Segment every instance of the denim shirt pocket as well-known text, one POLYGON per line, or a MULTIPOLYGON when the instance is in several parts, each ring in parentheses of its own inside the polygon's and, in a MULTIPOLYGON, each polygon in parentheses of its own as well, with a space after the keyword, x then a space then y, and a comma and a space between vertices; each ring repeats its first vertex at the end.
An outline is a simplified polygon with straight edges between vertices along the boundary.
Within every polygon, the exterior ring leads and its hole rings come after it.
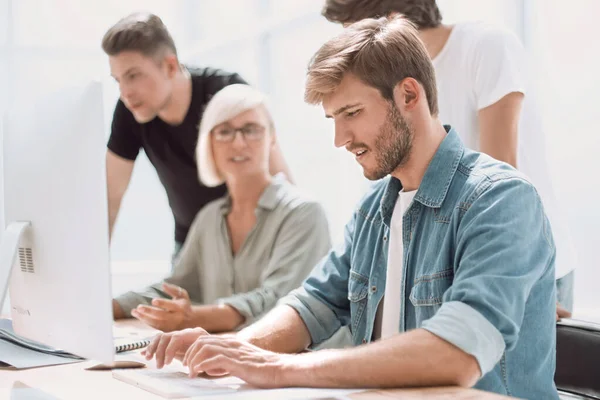
POLYGON ((409 300, 415 308, 415 314, 419 327, 421 322, 432 317, 439 309, 443 301, 443 296, 447 289, 451 286, 454 274, 453 268, 451 268, 436 273, 418 276, 414 281, 414 285, 411 290, 409 300))
POLYGON ((351 269, 348 284, 348 300, 350 301, 351 321, 351 328, 353 337, 356 337, 357 331, 364 312, 366 308, 368 292, 368 288, 369 278, 352 270, 351 269))

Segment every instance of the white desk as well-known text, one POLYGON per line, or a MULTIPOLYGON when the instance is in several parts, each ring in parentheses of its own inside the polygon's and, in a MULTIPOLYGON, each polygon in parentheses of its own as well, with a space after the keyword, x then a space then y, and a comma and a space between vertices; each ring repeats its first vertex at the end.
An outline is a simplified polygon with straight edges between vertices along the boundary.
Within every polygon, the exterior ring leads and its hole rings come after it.
MULTIPOLYGON (((61 400, 98 400, 112 399, 158 400, 163 398, 113 378, 111 371, 90 371, 84 369, 96 363, 89 361, 86 362, 24 370, 0 370, 0 399, 10 399, 11 388, 23 385, 41 390, 61 400)), ((352 399, 359 400, 383 400, 392 398, 405 399, 465 399, 498 400, 507 398, 502 396, 470 389, 465 389, 453 387, 431 388, 380 390, 358 393, 348 396, 352 399)), ((145 335, 153 331, 134 320, 126 320, 115 323, 118 328, 135 331, 145 335)))

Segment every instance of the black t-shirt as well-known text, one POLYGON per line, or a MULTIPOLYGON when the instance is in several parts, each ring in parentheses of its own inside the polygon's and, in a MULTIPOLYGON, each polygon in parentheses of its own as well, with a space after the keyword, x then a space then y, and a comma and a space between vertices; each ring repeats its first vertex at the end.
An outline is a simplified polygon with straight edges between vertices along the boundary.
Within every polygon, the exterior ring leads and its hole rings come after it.
POLYGON ((120 99, 117 104, 114 113, 108 148, 117 155, 130 160, 135 160, 140 150, 143 149, 156 170, 159 178, 166 190, 168 200, 174 216, 175 224, 175 240, 183 243, 194 218, 201 208, 209 202, 222 196, 226 193, 225 185, 213 188, 206 187, 199 180, 195 155, 199 124, 206 105, 213 95, 226 86, 237 83, 246 83, 239 75, 212 68, 188 68, 192 81, 192 98, 188 112, 183 122, 177 126, 167 124, 158 117, 147 123, 139 124, 120 99))

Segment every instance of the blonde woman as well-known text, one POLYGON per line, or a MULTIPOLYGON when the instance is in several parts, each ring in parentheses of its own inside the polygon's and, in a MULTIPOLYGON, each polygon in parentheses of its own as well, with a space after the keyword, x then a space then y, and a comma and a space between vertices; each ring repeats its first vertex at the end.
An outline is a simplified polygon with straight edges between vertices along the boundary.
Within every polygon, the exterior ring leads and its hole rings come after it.
POLYGON ((164 281, 139 292, 129 292, 113 300, 114 319, 132 316, 159 330, 170 331, 193 327, 201 327, 210 332, 231 331, 251 322, 272 308, 279 298, 300 285, 317 261, 325 255, 331 246, 327 221, 323 208, 317 203, 305 197, 281 175, 271 176, 269 172, 270 151, 276 144, 276 135, 272 118, 265 104, 265 95, 247 85, 235 84, 226 87, 216 94, 208 104, 201 123, 196 153, 200 180, 207 186, 216 186, 225 183, 230 194, 209 204, 199 212, 194 221, 171 276, 164 281))

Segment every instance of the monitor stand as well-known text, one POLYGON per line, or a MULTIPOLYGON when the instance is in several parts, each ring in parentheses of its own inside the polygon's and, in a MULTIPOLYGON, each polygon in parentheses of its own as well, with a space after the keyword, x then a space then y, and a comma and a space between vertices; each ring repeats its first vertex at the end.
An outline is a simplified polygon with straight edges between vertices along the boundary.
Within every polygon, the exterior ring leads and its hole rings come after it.
POLYGON ((0 314, 3 307, 6 296, 12 269, 19 250, 19 243, 24 232, 31 226, 31 222, 14 222, 9 224, 4 233, 2 238, 2 242, 0 246, 0 314))

